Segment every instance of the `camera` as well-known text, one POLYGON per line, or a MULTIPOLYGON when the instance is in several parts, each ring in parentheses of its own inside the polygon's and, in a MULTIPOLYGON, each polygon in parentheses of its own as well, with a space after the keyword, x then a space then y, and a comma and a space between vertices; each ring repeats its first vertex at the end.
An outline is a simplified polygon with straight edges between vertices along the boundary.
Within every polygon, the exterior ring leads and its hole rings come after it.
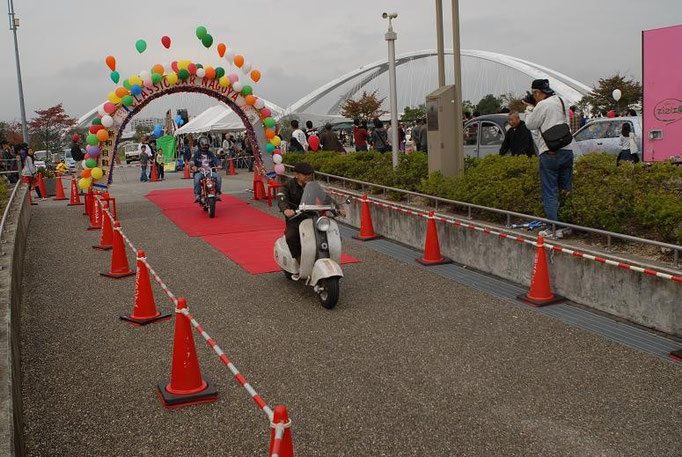
POLYGON ((398 13, 397 12, 391 13, 384 12, 383 14, 382 12, 382 18, 387 19, 387 18, 392 19, 394 19, 398 17, 398 13))
POLYGON ((536 105, 536 102, 531 92, 527 91, 525 96, 522 99, 522 101, 526 102, 534 106, 536 105))

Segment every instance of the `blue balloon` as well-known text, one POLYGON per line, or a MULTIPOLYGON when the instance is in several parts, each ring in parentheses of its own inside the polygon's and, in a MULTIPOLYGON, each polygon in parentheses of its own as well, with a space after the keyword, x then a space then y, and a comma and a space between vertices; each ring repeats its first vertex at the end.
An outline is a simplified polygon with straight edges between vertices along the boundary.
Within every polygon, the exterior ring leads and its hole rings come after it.
POLYGON ((136 84, 131 86, 130 90, 133 95, 140 95, 142 90, 141 86, 136 84))

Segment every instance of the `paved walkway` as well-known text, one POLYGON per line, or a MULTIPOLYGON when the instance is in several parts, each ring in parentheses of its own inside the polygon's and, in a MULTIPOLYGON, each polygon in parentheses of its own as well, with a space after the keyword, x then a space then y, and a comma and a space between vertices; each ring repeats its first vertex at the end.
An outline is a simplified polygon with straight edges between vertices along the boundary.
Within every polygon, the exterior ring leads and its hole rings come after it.
MULTIPOLYGON (((679 366, 618 344, 370 249, 357 241, 345 240, 345 250, 362 263, 344 266, 340 305, 333 311, 322 310, 311 291, 285 280, 281 273, 251 276, 199 238, 189 238, 143 197, 147 190, 190 186, 171 173, 164 183, 137 183, 137 169, 126 169, 127 180, 111 189, 119 201, 119 216, 127 236, 147 253, 148 258, 175 293, 187 297, 193 313, 269 404, 286 403, 292 416, 295 448, 299 456, 536 456, 621 456, 640 455, 675 456, 682 454, 682 370, 679 366)), ((28 455, 150 455, 266 456, 269 437, 266 419, 206 345, 195 337, 203 374, 216 383, 222 397, 218 403, 165 411, 155 394, 155 384, 169 378, 173 322, 138 328, 120 322, 118 316, 131 311, 134 280, 110 281, 96 274, 107 269, 109 254, 92 251, 98 235, 84 230, 87 224, 81 208, 67 208, 60 201, 35 206, 29 234, 22 335, 25 430, 28 455)), ((225 190, 237 192, 250 185, 249 174, 224 179, 225 190)), ((158 307, 171 310, 171 304, 156 288, 158 307)))

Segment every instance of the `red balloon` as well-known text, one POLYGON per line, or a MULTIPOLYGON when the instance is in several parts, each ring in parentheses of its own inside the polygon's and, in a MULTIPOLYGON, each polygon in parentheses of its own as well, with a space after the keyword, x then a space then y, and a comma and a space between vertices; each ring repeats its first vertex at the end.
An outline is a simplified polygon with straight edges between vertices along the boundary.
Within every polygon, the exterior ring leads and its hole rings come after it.
POLYGON ((190 63, 187 69, 190 74, 191 75, 195 75, 197 70, 197 68, 196 64, 192 63, 190 63))
POLYGON ((100 124, 95 124, 97 125, 91 125, 89 128, 89 132, 93 134, 95 134, 104 127, 100 124))
POLYGON ((317 151, 320 145, 320 141, 318 136, 316 135, 312 135, 308 138, 308 142, 310 147, 313 151, 317 151))
POLYGON ((219 43, 217 47, 218 53, 221 58, 225 56, 224 55, 226 51, 226 45, 223 43, 219 43))
POLYGON ((167 49, 169 49, 171 45, 171 41, 170 37, 166 36, 164 36, 161 38, 161 42, 163 46, 167 49))
POLYGON ((75 134, 72 136, 72 140, 75 142, 80 140, 80 136, 81 135, 75 134))
POLYGON ((610 110, 607 114, 607 118, 615 118, 616 116, 616 112, 614 110, 610 110))
POLYGON ((260 116, 263 118, 270 117, 272 113, 271 113, 270 109, 267 108, 263 108, 260 112, 260 116))
POLYGON ((176 73, 179 73, 179 70, 177 61, 173 61, 171 64, 171 66, 172 70, 176 73))

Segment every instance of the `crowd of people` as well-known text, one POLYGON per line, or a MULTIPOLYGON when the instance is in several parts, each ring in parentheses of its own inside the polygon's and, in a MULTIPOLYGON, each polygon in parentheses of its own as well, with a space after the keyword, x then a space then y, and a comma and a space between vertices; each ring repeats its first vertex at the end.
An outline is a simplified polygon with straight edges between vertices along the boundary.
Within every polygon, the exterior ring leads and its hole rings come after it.
POLYGON ((40 189, 37 185, 37 178, 38 170, 36 166, 36 162, 34 150, 28 146, 28 144, 24 142, 11 146, 7 140, 1 140, 0 147, 2 155, 0 161, 0 171, 10 183, 15 183, 20 179, 34 190, 40 200, 46 200, 46 196, 42 194, 40 189))

